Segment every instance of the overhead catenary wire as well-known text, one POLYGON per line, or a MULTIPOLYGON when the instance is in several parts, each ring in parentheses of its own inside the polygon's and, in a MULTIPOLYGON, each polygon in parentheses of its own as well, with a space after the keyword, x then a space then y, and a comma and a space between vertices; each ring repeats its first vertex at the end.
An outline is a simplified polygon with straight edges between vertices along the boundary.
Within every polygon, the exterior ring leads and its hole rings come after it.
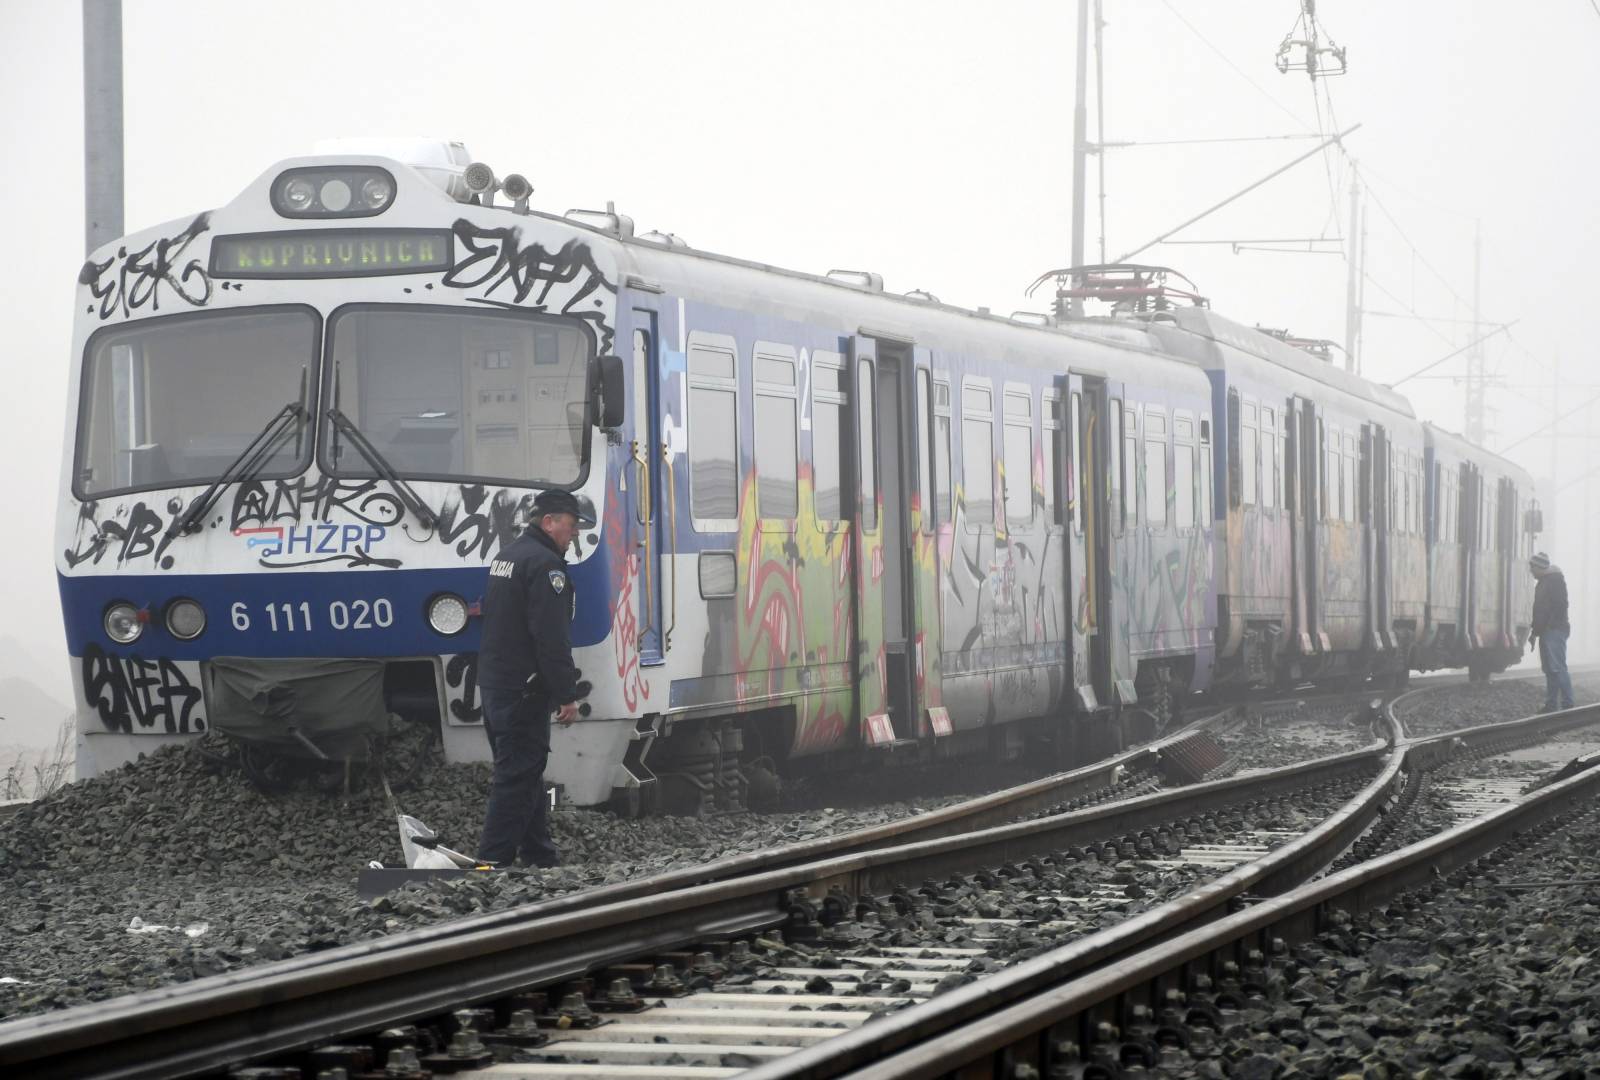
POLYGON ((1411 380, 1467 351, 1482 342, 1507 331, 1515 322, 1495 328, 1488 334, 1478 337, 1453 351, 1394 382, 1386 384, 1389 389, 1394 389, 1406 382, 1411 380))

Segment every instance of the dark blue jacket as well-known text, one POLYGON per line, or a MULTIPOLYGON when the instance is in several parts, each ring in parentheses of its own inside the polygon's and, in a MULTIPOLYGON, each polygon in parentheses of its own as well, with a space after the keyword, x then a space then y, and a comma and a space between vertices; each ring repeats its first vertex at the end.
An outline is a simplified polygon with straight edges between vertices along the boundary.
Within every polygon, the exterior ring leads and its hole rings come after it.
POLYGON ((1537 579, 1531 623, 1531 635, 1537 637, 1551 630, 1571 634, 1568 619, 1568 593, 1564 576, 1559 570, 1552 568, 1537 579))
POLYGON ((575 589, 564 560, 554 541, 536 525, 530 525, 522 536, 500 551, 489 567, 482 612, 483 624, 476 683, 481 686, 502 689, 521 689, 537 674, 537 692, 546 702, 559 705, 576 700, 577 671, 572 656, 569 625, 576 608, 575 589))

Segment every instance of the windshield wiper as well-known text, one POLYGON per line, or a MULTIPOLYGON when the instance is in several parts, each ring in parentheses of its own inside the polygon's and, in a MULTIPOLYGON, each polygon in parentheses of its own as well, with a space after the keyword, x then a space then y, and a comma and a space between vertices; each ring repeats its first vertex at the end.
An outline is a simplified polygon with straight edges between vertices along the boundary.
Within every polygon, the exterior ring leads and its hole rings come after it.
POLYGON ((280 448, 290 431, 294 432, 297 460, 302 445, 301 438, 308 415, 305 400, 307 385, 306 370, 302 367, 300 396, 282 407, 268 422, 257 435, 189 507, 167 528, 166 537, 169 541, 176 536, 198 531, 199 524, 216 500, 223 488, 232 483, 247 481, 264 469, 280 448))
MULTIPOLYGON (((333 400, 326 413, 337 433, 345 435, 381 478, 395 490, 407 508, 427 527, 431 528, 438 522, 438 516, 407 482, 400 477, 391 464, 356 425, 339 407, 340 393, 340 369, 335 367, 333 400)), ((338 440, 334 439, 333 466, 338 468, 338 440)))

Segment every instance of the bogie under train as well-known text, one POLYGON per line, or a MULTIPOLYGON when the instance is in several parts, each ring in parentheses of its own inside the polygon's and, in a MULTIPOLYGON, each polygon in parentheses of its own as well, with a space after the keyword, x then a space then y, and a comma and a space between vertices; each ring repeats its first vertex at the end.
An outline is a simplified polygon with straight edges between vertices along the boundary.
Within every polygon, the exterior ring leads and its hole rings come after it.
POLYGON ((1055 315, 1004 318, 885 291, 875 274, 805 275, 699 251, 611 212, 530 212, 520 177, 499 182, 452 144, 283 161, 221 209, 131 236, 92 254, 80 277, 57 567, 77 690, 80 776, 211 728, 337 762, 399 714, 421 721, 453 761, 487 759, 473 671, 485 569, 543 487, 572 490, 598 520, 569 556, 578 596, 572 635, 584 680, 580 721, 556 731, 549 774, 572 804, 730 806, 780 773, 854 756, 926 757, 975 749, 1006 756, 1043 737, 1068 758, 1088 758, 1169 717, 1191 693, 1318 681, 1400 680, 1419 667, 1504 668, 1526 642, 1530 598, 1520 567, 1539 517, 1523 470, 1416 419, 1408 402, 1277 338, 1181 303, 1152 267, 1061 274, 1055 315), (1110 300, 1111 318, 1070 317, 1070 300, 1110 300))

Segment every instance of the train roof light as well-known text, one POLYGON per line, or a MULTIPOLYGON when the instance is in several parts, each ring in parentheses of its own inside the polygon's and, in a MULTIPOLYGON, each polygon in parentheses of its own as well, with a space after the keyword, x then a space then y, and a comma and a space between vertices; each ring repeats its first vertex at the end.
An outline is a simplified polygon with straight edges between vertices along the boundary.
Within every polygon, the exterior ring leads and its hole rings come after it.
POLYGON ((393 201, 396 189, 394 179, 387 169, 374 165, 324 165, 293 168, 285 171, 273 181, 270 197, 274 209, 280 216, 301 219, 317 219, 373 216, 384 212, 393 201))
POLYGON ((513 173, 506 176, 502 182, 501 187, 502 192, 514 202, 514 211, 520 214, 526 214, 528 210, 528 201, 534 189, 531 183, 520 174, 513 173))
POLYGON ((318 156, 338 157, 369 156, 388 158, 410 167, 431 183, 458 201, 466 201, 469 195, 461 175, 472 160, 470 153, 461 141, 410 137, 364 137, 322 140, 314 144, 313 153, 318 156))

